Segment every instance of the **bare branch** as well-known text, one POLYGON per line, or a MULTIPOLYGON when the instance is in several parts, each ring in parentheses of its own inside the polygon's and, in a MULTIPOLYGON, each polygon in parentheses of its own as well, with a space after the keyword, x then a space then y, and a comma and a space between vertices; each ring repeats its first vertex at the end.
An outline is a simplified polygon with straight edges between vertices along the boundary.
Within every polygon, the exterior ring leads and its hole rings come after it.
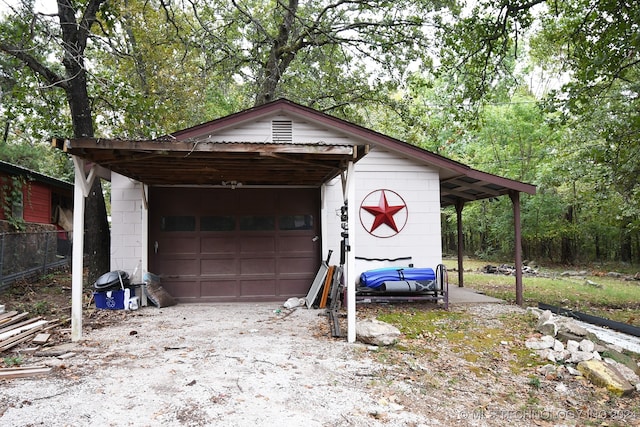
POLYGON ((53 86, 58 86, 64 89, 67 85, 68 79, 65 79, 61 76, 40 62, 37 58, 16 46, 4 42, 0 42, 0 50, 22 62, 37 75, 44 79, 47 83, 53 86))

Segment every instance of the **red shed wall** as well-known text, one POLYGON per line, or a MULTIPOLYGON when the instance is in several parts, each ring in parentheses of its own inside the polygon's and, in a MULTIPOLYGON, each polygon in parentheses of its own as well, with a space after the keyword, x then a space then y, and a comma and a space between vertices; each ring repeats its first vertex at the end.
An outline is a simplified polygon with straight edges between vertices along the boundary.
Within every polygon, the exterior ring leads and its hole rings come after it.
POLYGON ((43 223, 47 224, 51 223, 52 214, 51 209, 51 189, 41 183, 35 182, 31 182, 23 187, 23 217, 26 222, 39 223, 43 223))

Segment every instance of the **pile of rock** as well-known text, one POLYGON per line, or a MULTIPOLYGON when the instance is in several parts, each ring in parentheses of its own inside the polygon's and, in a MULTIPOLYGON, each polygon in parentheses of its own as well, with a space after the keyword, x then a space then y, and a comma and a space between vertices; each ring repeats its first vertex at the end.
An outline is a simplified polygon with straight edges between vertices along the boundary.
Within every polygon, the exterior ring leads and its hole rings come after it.
POLYGON ((582 375, 598 386, 605 387, 611 392, 617 395, 627 395, 635 390, 640 391, 640 378, 636 373, 639 369, 638 364, 631 358, 624 354, 620 348, 601 342, 580 325, 570 318, 559 316, 554 316, 549 310, 543 311, 536 308, 527 309, 538 317, 537 331, 541 332, 541 336, 529 338, 525 343, 526 347, 535 351, 539 356, 556 364, 564 365, 569 373, 576 375, 582 375))
MULTIPOLYGON (((496 266, 489 264, 482 268, 482 272, 486 274, 495 274, 510 275, 515 276, 516 272, 515 266, 503 264, 496 266)), ((522 274, 532 276, 538 275, 538 271, 534 268, 527 265, 523 265, 522 270, 522 274)))

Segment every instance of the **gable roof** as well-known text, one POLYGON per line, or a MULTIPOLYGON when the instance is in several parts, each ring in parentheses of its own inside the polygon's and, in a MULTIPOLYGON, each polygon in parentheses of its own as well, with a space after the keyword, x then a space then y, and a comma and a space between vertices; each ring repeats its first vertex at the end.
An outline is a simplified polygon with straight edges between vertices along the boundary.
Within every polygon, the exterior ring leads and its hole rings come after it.
POLYGON ((9 175, 24 176, 29 179, 49 185, 67 190, 73 190, 73 184, 35 171, 27 168, 2 161, 0 161, 0 171, 9 175))
POLYGON ((350 160, 357 161, 367 153, 372 144, 439 169, 441 184, 441 206, 449 206, 460 200, 469 201, 500 196, 513 191, 535 194, 535 186, 473 169, 466 165, 377 132, 284 99, 249 109, 164 136, 155 140, 131 141, 113 139, 83 138, 64 141, 64 151, 84 158, 126 176, 151 185, 219 185, 226 182, 235 181, 248 185, 289 185, 318 186, 340 174, 350 160), (219 141, 208 136, 252 122, 281 114, 309 122, 345 136, 352 142, 348 144, 310 141, 304 143, 219 141))

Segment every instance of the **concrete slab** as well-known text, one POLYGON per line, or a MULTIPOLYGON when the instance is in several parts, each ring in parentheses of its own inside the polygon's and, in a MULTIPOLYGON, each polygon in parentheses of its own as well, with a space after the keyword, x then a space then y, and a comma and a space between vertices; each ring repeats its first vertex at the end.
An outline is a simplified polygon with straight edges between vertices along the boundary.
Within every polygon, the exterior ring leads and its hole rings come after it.
POLYGON ((479 293, 472 289, 455 285, 449 285, 449 304, 471 304, 494 303, 505 303, 505 301, 479 293))

